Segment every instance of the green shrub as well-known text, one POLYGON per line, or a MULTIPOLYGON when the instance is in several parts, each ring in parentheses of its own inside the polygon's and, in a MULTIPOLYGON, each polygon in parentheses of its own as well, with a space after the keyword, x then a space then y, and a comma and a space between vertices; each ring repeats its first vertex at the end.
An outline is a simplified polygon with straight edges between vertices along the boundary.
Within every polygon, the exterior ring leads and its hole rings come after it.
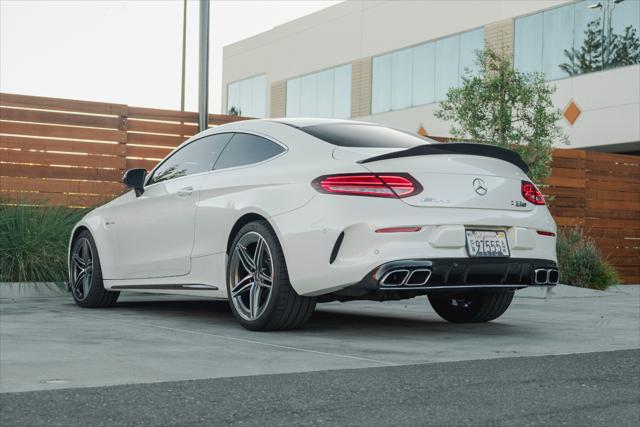
POLYGON ((558 259, 560 274, 560 282, 566 284, 574 286, 602 290, 619 283, 618 275, 614 269, 600 254, 593 240, 584 234, 580 227, 559 230, 557 243, 558 259))
POLYGON ((62 207, 40 207, 4 204, 6 201, 0 201, 0 282, 37 281, 67 281, 67 248, 71 230, 87 211, 74 209, 62 207))

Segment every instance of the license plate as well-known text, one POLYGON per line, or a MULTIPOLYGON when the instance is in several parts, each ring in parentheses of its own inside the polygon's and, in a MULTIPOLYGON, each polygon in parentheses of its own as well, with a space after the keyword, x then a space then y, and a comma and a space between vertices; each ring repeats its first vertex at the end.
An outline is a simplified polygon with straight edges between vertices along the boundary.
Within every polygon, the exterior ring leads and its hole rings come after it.
POLYGON ((506 232, 502 231, 470 230, 466 230, 466 237, 468 254, 472 257, 508 257, 510 254, 506 234, 506 232))

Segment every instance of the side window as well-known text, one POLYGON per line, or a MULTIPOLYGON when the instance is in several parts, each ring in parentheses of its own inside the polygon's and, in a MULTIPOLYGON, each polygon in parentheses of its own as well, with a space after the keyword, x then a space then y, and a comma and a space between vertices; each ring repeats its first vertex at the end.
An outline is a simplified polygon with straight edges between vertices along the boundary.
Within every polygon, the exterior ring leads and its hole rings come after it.
POLYGON ((188 144, 176 152, 157 168, 147 184, 147 185, 180 177, 204 172, 212 169, 217 159, 227 143, 233 135, 232 133, 226 133, 203 137, 188 144))
POLYGON ((261 162, 277 155, 285 151, 284 148, 277 144, 264 138, 249 134, 236 133, 229 142, 215 165, 216 170, 261 162))

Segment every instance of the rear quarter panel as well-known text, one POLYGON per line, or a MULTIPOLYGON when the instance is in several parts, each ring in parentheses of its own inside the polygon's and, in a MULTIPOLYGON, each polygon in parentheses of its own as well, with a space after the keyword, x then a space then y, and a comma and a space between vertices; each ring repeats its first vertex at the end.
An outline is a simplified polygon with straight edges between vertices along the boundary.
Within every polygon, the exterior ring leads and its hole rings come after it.
MULTIPOLYGON (((275 224, 274 217, 300 209, 319 194, 310 186, 313 179, 325 173, 359 171, 365 170, 352 162, 339 162, 333 159, 332 154, 334 147, 292 127, 279 123, 264 121, 256 121, 246 130, 272 140, 286 147, 288 152, 275 158, 259 164, 214 171, 208 175, 200 190, 196 221, 193 258, 226 252, 232 228, 242 216, 252 213, 264 216, 270 223, 281 241, 287 262, 289 258, 288 249, 283 240, 283 234, 288 224, 275 224)), ((241 132, 247 124, 240 122, 235 130, 241 132)))

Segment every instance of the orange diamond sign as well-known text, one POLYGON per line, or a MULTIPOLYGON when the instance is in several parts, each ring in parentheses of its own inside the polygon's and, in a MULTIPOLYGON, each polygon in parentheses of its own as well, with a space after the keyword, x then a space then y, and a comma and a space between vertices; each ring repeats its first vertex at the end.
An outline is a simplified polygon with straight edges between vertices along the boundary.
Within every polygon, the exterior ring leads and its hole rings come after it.
POLYGON ((565 109, 563 115, 569 124, 573 125, 581 114, 581 110, 573 100, 572 99, 565 109))

